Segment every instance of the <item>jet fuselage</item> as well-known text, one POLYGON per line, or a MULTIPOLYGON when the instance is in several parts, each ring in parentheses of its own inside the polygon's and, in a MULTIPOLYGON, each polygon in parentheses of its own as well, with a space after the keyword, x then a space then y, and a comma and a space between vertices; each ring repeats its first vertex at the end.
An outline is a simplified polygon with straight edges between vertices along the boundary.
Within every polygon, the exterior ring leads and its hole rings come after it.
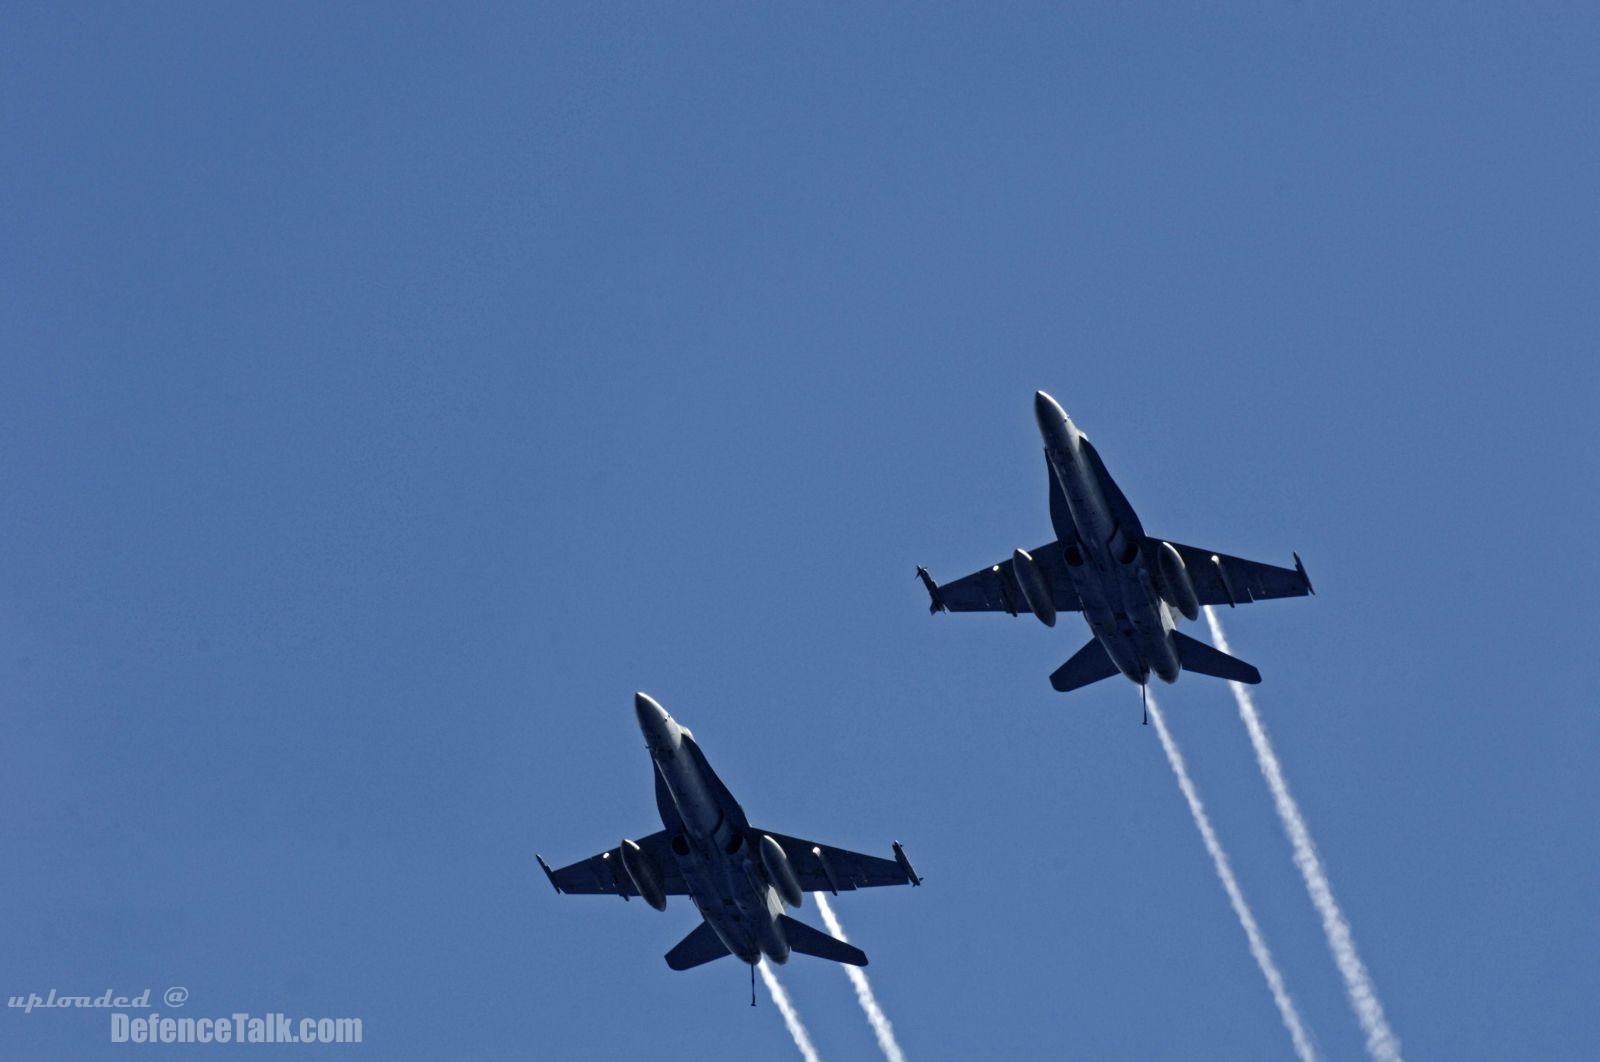
POLYGON ((1052 492, 1051 518, 1087 623, 1117 668, 1132 681, 1143 685, 1152 673, 1169 683, 1176 679, 1182 667, 1169 634, 1177 624, 1170 608, 1158 593, 1140 547, 1145 537, 1141 524, 1086 437, 1048 393, 1037 392, 1034 405, 1049 468, 1061 495, 1052 492))
POLYGON ((670 846, 690 896, 706 922, 732 954, 752 966, 764 955, 779 965, 787 961, 790 948, 778 919, 784 912, 783 899, 768 877, 752 839, 746 815, 706 761, 689 730, 676 723, 658 703, 643 693, 636 695, 636 711, 657 775, 657 800, 664 827, 673 836, 670 846))

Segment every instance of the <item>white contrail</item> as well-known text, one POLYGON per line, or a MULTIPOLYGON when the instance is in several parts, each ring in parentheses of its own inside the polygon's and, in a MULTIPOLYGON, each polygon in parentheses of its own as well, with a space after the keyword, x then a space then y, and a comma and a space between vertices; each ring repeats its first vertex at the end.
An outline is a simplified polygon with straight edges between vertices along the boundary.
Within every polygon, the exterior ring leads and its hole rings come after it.
MULTIPOLYGON (((1293 848, 1294 860, 1321 920, 1327 944, 1345 984, 1350 1003, 1366 1037, 1366 1050, 1372 1058, 1386 1062, 1400 1062, 1400 1043, 1388 1024, 1373 982, 1358 953, 1348 921, 1336 901, 1330 883, 1300 809, 1291 794, 1279 763, 1248 690, 1238 682, 1230 682, 1239 712, 1249 734, 1261 772, 1270 788, 1281 824, 1293 848)), ((1214 644, 1220 651, 1231 654, 1227 639, 1212 607, 1204 608, 1214 644)))
POLYGON ((758 964, 758 968, 768 990, 781 1013, 787 1028, 796 1046, 806 1062, 819 1062, 819 1056, 789 996, 763 958, 758 964))
POLYGON ((1251 910, 1234 875, 1228 858, 1220 843, 1185 765, 1181 752, 1166 726, 1164 718, 1154 697, 1148 698, 1148 709, 1169 762, 1216 872, 1247 938, 1250 951, 1265 978, 1284 1025, 1291 1037, 1296 1055, 1304 1062, 1312 1062, 1317 1056, 1314 1048, 1251 910))
MULTIPOLYGON (((866 975, 860 968, 846 964, 844 968, 852 983, 860 1005, 873 1029, 879 1048, 890 1062, 904 1062, 905 1057, 894 1036, 892 1025, 877 1002, 866 975)), ((819 892, 814 894, 822 917, 830 933, 842 941, 847 940, 840 924, 824 894, 819 892)))

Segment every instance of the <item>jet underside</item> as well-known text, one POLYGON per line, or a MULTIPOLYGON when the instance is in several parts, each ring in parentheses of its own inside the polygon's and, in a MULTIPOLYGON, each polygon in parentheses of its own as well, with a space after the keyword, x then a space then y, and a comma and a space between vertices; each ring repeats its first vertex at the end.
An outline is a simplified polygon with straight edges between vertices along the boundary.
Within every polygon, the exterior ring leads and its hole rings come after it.
POLYGON ((787 915, 784 908, 801 906, 805 891, 838 891, 878 885, 921 884, 897 842, 893 861, 752 828, 742 808, 707 761, 691 733, 676 722, 652 699, 640 693, 634 706, 651 757, 662 830, 555 871, 539 861, 557 892, 615 894, 627 899, 637 896, 659 911, 665 909, 669 895, 687 895, 704 921, 665 956, 672 969, 685 970, 731 954, 752 966, 764 956, 781 965, 796 951, 843 963, 866 965, 862 951, 787 915))
POLYGON ((1297 556, 1292 570, 1150 538, 1089 440, 1049 395, 1037 392, 1034 410, 1045 448, 1051 522, 1058 539, 1032 551, 1016 550, 1011 559, 940 587, 923 567, 917 572, 930 594, 932 611, 982 611, 1029 612, 1051 627, 1060 611, 1082 611, 1094 639, 1050 676, 1053 688, 1065 692, 1120 673, 1141 686, 1153 675, 1171 683, 1184 669, 1251 684, 1261 679, 1255 668, 1178 631, 1178 618, 1196 619, 1201 605, 1240 603, 1312 593, 1311 584, 1297 556))

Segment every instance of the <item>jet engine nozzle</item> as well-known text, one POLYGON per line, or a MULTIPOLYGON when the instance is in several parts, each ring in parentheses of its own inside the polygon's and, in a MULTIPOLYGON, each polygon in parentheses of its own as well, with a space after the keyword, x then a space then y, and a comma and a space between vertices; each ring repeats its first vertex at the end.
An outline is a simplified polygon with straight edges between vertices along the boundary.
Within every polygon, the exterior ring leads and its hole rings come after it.
POLYGON ((619 847, 624 868, 639 895, 655 910, 664 911, 666 907, 666 896, 655 867, 650 859, 633 840, 624 839, 619 847))
POLYGON ((1036 617, 1047 627, 1054 627, 1057 614, 1051 592, 1037 563, 1029 553, 1019 548, 1013 553, 1013 569, 1015 577, 1024 598, 1036 617))
POLYGON ((791 907, 798 908, 802 906, 804 894, 794 873, 792 865, 782 847, 769 835, 763 835, 760 844, 761 860, 769 878, 786 904, 791 907))
POLYGON ((1162 542, 1157 551, 1158 567, 1161 584, 1161 596, 1190 621, 1197 620, 1199 613, 1199 605, 1196 593, 1182 557, 1170 542, 1162 542))

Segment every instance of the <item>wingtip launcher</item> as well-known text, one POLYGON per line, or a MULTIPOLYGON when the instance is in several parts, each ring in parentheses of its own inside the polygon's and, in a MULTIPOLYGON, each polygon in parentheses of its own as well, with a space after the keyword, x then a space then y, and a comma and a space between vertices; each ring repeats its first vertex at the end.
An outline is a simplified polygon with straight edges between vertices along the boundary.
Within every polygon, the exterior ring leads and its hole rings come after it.
POLYGON ((1292 554, 1295 562, 1295 567, 1297 572, 1304 583, 1308 593, 1315 595, 1315 590, 1303 564, 1297 552, 1292 554))
POLYGON ((547 863, 543 860, 542 855, 536 853, 536 860, 554 889, 558 894, 562 894, 562 889, 557 883, 552 870, 547 863))
POLYGON ((922 885, 922 879, 917 875, 905 853, 904 849, 900 842, 896 841, 891 843, 894 856, 897 863, 905 873, 911 885, 915 887, 922 885))
POLYGON ((930 596, 929 614, 935 614, 948 610, 940 588, 934 580, 926 567, 918 565, 916 569, 916 575, 922 582, 930 596))

